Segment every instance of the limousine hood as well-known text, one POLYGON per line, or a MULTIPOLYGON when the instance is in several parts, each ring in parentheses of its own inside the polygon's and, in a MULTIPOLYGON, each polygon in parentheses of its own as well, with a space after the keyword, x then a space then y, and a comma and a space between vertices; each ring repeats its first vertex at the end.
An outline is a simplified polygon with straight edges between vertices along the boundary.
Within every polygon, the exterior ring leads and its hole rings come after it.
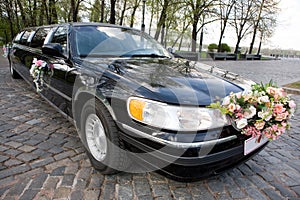
MULTIPOLYGON (((137 83, 140 88, 136 88, 142 96, 171 104, 192 105, 202 105, 204 106, 221 99, 226 96, 231 92, 239 92, 243 90, 243 88, 223 78, 220 78, 214 75, 207 70, 205 70, 208 66, 196 62, 192 62, 180 59, 160 59, 146 58, 144 59, 124 59, 106 60, 105 64, 109 70, 114 72, 131 82, 137 83), (142 93, 143 88, 149 92, 142 93)), ((97 65, 101 63, 103 67, 103 61, 95 60, 92 63, 97 65)))

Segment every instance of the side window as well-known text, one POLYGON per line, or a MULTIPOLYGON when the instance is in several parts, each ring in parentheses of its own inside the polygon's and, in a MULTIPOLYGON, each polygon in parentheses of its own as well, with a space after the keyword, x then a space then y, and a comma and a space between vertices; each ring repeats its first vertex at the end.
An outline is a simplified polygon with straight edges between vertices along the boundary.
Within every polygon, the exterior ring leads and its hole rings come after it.
POLYGON ((33 31, 31 30, 26 30, 22 36, 19 43, 23 45, 27 45, 27 42, 29 38, 33 31))
POLYGON ((18 33, 14 39, 13 42, 15 43, 19 43, 22 36, 24 32, 23 30, 22 32, 18 33))
POLYGON ((50 30, 50 28, 48 27, 44 28, 41 28, 37 30, 31 41, 30 46, 36 48, 40 48, 41 50, 41 48, 44 43, 44 41, 47 35, 50 30))
POLYGON ((63 52, 66 53, 67 51, 67 40, 68 30, 67 26, 61 26, 60 28, 59 26, 53 35, 52 40, 51 38, 51 43, 57 43, 61 44, 62 48, 63 48, 63 52))

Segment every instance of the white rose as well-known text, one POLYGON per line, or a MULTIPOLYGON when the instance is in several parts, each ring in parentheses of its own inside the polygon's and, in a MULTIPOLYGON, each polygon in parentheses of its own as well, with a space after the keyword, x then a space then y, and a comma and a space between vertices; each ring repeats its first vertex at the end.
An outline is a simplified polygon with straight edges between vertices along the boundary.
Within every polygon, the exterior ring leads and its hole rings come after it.
POLYGON ((270 113, 267 117, 266 115, 265 118, 266 116, 265 121, 269 121, 272 117, 272 115, 270 113))
POLYGON ((249 109, 247 109, 244 113, 244 117, 247 119, 249 119, 253 117, 254 115, 255 117, 256 112, 256 108, 254 106, 250 106, 249 109))
POLYGON ((243 118, 242 119, 236 120, 236 125, 238 129, 241 129, 245 127, 246 125, 247 127, 247 119, 243 118))
POLYGON ((231 97, 227 96, 223 99, 222 105, 224 105, 225 106, 230 104, 230 98, 231 97))
POLYGON ((32 62, 33 63, 35 64, 37 62, 37 58, 34 58, 32 62))
POLYGON ((256 108, 254 106, 250 106, 249 110, 251 111, 250 117, 252 118, 252 117, 256 115, 256 108))
POLYGON ((258 113, 258 117, 265 120, 265 121, 269 121, 272 117, 272 114, 268 111, 265 112, 261 111, 259 112, 258 113))
POLYGON ((33 77, 34 69, 35 71, 35 66, 33 65, 32 64, 30 71, 30 73, 33 77))
POLYGON ((265 103, 269 102, 269 97, 267 96, 262 96, 258 98, 258 102, 262 102, 265 103))

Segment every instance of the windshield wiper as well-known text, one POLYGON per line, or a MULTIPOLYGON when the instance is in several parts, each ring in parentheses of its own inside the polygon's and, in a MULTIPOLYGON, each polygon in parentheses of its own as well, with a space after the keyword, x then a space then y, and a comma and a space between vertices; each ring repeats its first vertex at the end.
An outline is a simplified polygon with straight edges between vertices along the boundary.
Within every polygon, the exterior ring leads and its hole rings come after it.
POLYGON ((134 54, 129 56, 130 57, 144 57, 159 58, 171 58, 169 57, 164 55, 154 54, 134 54))

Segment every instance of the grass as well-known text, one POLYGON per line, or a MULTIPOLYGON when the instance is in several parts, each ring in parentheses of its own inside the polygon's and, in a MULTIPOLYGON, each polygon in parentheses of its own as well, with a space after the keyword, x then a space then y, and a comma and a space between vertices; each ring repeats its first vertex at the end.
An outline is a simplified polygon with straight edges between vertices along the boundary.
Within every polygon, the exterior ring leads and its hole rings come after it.
POLYGON ((295 88, 296 89, 300 89, 300 81, 296 82, 284 85, 286 87, 295 88))

